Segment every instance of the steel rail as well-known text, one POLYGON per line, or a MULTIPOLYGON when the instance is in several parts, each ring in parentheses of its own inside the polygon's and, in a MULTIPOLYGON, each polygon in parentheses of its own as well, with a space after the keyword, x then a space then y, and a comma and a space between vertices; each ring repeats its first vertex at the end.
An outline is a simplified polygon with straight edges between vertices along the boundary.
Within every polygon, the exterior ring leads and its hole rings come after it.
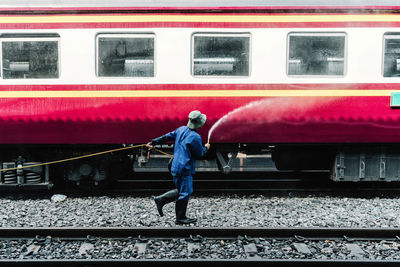
MULTIPOLYGON (((193 181, 195 195, 228 193, 241 194, 258 193, 262 194, 305 193, 313 194, 317 193, 332 194, 337 194, 353 196, 378 196, 396 194, 400 193, 400 182, 382 183, 384 182, 334 182, 322 177, 320 179, 282 178, 250 179, 198 179, 193 181)), ((51 195, 56 193, 80 196, 97 195, 134 194, 158 194, 167 190, 174 188, 174 183, 167 173, 163 179, 120 180, 113 184, 106 187, 98 187, 78 188, 71 185, 56 185, 51 188, 40 184, 36 185, 4 185, 0 186, 0 195, 14 195, 22 192, 27 195, 37 195, 40 191, 40 196, 51 195)))
MULTIPOLYGON (((275 228, 209 228, 187 227, 159 228, 115 228, 111 227, 91 228, 63 227, 59 228, 0 228, 0 240, 34 239, 40 236, 70 240, 88 239, 88 235, 93 237, 122 239, 126 238, 137 239, 142 238, 164 239, 185 238, 189 240, 191 236, 199 235, 208 239, 234 239, 243 238, 251 241, 252 237, 287 239, 303 238, 307 240, 341 239, 350 242, 354 240, 399 240, 400 228, 275 228)), ((0 264, 10 266, 95 266, 130 266, 134 265, 143 266, 154 266, 158 264, 164 266, 228 266, 237 266, 245 264, 252 266, 368 266, 400 266, 400 260, 365 260, 361 259, 343 260, 294 259, 262 259, 258 258, 236 259, 197 259, 190 258, 186 259, 93 259, 63 259, 59 260, 51 259, 21 259, 15 260, 1 259, 0 264)))
POLYGON ((395 239, 400 242, 396 236, 400 236, 400 228, 323 228, 317 227, 313 228, 287 227, 279 228, 257 227, 223 227, 219 228, 211 227, 116 227, 41 227, 37 228, 31 227, 24 228, 20 227, 5 227, 0 229, 0 239, 20 238, 35 238, 35 236, 48 236, 62 238, 74 238, 78 239, 87 238, 88 235, 106 238, 124 238, 142 236, 149 238, 164 238, 168 239, 177 238, 187 238, 198 235, 208 238, 219 238, 234 239, 240 236, 271 238, 291 238, 295 236, 301 236, 308 239, 318 239, 341 238, 344 236, 354 239, 366 240, 383 239, 395 239))

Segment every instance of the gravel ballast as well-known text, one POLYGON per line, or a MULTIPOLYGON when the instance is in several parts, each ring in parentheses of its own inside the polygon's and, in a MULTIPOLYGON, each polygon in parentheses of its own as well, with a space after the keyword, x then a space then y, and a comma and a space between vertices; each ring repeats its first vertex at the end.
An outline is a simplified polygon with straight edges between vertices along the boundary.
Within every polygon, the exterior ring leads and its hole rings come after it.
MULTIPOLYGON (((351 227, 357 228, 378 227, 400 227, 400 198, 354 198, 323 196, 293 197, 275 197, 260 195, 241 196, 235 195, 216 195, 212 196, 196 196, 190 199, 187 216, 196 217, 198 221, 194 226, 203 227, 351 227)), ((0 227, 147 227, 175 227, 174 203, 170 203, 164 207, 164 218, 158 215, 152 196, 139 197, 125 196, 109 196, 67 197, 63 202, 53 202, 48 198, 24 198, 11 196, 0 198, 0 227)))

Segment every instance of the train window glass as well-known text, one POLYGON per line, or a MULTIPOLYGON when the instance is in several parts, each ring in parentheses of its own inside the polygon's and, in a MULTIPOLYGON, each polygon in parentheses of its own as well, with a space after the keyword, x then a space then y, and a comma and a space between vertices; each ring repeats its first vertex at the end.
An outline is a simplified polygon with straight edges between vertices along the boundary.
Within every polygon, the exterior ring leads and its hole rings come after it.
POLYGON ((383 76, 386 77, 400 77, 400 33, 393 33, 391 34, 385 34, 384 37, 384 53, 383 72, 383 76))
POLYGON ((10 40, 2 40, 2 68, 3 78, 8 79, 42 78, 59 78, 59 53, 58 40, 47 40, 38 38, 37 40, 16 39, 10 40))
POLYGON ((103 77, 154 77, 154 58, 155 34, 101 34, 97 36, 98 51, 97 49, 97 75, 103 77))
POLYGON ((288 54, 287 71, 288 75, 324 76, 329 75, 343 76, 345 72, 345 57, 346 37, 345 33, 291 33, 288 37, 288 54))
POLYGON ((250 34, 213 34, 199 33, 192 36, 192 74, 195 76, 249 76, 250 43, 250 34))

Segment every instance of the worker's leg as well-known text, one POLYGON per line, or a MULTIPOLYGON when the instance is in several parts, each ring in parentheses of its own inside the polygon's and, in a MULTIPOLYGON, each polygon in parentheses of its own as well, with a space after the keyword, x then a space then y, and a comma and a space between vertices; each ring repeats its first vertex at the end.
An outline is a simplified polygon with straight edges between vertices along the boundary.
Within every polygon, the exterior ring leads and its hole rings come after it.
POLYGON ((178 200, 182 200, 183 199, 188 201, 193 192, 193 188, 192 177, 191 175, 186 176, 182 176, 174 175, 173 173, 173 178, 177 189, 179 194, 178 200))
POLYGON ((171 190, 161 195, 154 198, 157 208, 158 211, 160 216, 163 216, 163 212, 162 210, 164 205, 171 202, 175 201, 178 198, 179 194, 177 189, 173 189, 175 190, 171 190))
POLYGON ((177 201, 176 202, 175 211, 176 209, 176 223, 179 224, 186 224, 195 223, 196 219, 187 218, 186 216, 186 212, 189 199, 193 192, 193 188, 192 177, 191 175, 187 176, 174 176, 174 180, 178 190, 179 196, 177 201))

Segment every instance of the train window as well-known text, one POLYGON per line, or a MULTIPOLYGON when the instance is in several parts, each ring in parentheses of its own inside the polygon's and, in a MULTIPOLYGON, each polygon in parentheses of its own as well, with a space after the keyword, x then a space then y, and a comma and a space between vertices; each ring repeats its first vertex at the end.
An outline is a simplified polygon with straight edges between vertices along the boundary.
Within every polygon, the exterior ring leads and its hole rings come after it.
POLYGON ((221 33, 217 34, 205 33, 197 33, 192 35, 192 74, 196 76, 249 76, 250 40, 250 34, 225 34, 221 33))
POLYGON ((346 37, 345 33, 290 33, 288 36, 288 54, 287 71, 288 75, 325 76, 330 75, 343 76, 345 72, 345 57, 346 37))
POLYGON ((385 34, 384 37, 384 53, 383 72, 383 76, 386 77, 400 77, 400 33, 391 33, 389 34, 385 34))
POLYGON ((154 77, 154 58, 155 34, 99 34, 97 37, 97 75, 104 77, 154 77))
POLYGON ((58 39, 52 38, 24 38, 16 35, 12 36, 7 36, 3 35, 4 39, 2 37, 2 73, 4 79, 14 79, 37 78, 59 78, 59 54, 58 39), (14 37, 20 37, 18 38, 12 38, 14 37))

